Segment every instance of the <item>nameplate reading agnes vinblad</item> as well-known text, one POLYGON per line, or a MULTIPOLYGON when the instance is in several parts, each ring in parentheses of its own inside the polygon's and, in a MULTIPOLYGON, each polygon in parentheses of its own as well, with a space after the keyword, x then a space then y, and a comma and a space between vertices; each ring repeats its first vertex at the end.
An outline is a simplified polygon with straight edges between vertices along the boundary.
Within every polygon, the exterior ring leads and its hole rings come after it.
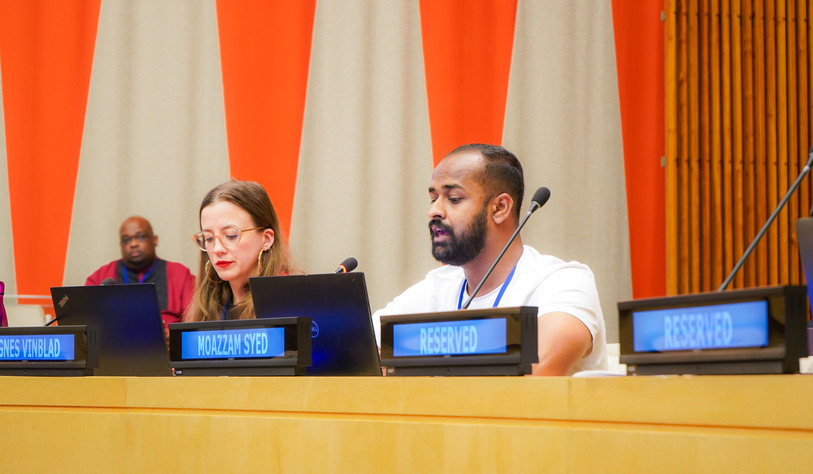
POLYGON ((53 335, 18 335, 0 336, 0 361, 73 361, 75 357, 75 340, 73 334, 55 334, 53 335))
POLYGON ((768 343, 768 301, 752 301, 735 303, 692 307, 639 311, 633 312, 633 344, 635 352, 659 352, 664 351, 750 347, 765 347, 768 343))
POLYGON ((496 319, 482 319, 436 322, 408 323, 393 324, 393 357, 481 354, 501 354, 506 352, 506 330, 507 324, 504 318, 496 319))
POLYGON ((250 328, 252 329, 185 331, 181 334, 181 358, 185 360, 206 359, 255 358, 271 358, 284 356, 284 328, 250 328))

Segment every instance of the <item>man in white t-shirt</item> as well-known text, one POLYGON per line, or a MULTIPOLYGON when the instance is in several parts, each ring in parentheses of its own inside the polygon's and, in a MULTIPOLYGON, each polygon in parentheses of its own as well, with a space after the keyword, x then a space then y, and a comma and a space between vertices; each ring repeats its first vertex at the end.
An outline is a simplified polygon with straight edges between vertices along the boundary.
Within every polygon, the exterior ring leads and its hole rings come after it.
MULTIPOLYGON (((524 188, 522 167, 515 155, 501 146, 473 144, 459 147, 446 156, 435 169, 429 189, 431 204, 429 215, 433 257, 446 265, 429 272, 425 279, 411 287, 373 315, 376 334, 380 342, 380 317, 386 315, 449 311, 461 308, 518 226, 524 188)), ((606 369, 606 340, 605 327, 593 275, 588 266, 575 262, 565 262, 555 257, 543 255, 523 243, 518 235, 470 304, 471 309, 495 307, 534 306, 539 307, 538 328, 539 363, 533 365, 533 375, 569 375, 582 370, 606 369)))

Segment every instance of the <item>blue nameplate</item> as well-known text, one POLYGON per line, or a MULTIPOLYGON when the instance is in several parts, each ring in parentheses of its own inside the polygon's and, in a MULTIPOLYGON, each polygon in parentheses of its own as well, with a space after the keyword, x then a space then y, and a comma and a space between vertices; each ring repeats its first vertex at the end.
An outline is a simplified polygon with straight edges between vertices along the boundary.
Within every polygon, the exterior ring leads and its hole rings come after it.
POLYGON ((510 307, 385 316, 381 316, 381 365, 386 367, 388 375, 522 375, 531 373, 531 365, 538 361, 537 346, 537 307, 510 307))
POLYGON ((266 358, 281 357, 285 355, 285 329, 281 327, 259 328, 224 330, 202 330, 181 332, 181 360, 222 359, 247 358, 266 358))
POLYGON ((98 364, 98 332, 96 326, 80 326, 67 325, 61 326, 13 327, 0 327, 0 375, 80 376, 93 374, 98 364))
POLYGON ((808 355, 806 329, 808 312, 805 286, 779 286, 730 290, 623 301, 618 303, 619 323, 620 362, 627 365, 627 372, 632 375, 682 374, 755 374, 794 373, 799 370, 799 358, 808 355))
POLYGON ((312 362, 311 337, 311 318, 305 317, 274 318, 173 323, 169 325, 170 355, 170 365, 176 375, 303 375, 312 362))
POLYGON ((762 347, 768 345, 768 301, 756 301, 654 310, 633 311, 633 348, 635 352, 656 352, 686 350, 762 347))
POLYGON ((5 361, 75 361, 75 336, 71 334, 40 334, 38 335, 0 335, 0 360, 5 361))
POLYGON ((506 319, 470 319, 440 322, 422 323, 405 323, 393 324, 393 353, 394 357, 415 356, 426 356, 476 354, 503 354, 507 350, 506 327, 506 319))

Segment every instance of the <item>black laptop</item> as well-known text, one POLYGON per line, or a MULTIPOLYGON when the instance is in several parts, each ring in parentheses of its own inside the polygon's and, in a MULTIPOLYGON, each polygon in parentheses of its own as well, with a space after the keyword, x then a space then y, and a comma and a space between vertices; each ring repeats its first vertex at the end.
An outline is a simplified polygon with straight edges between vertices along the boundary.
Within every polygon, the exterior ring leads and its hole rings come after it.
MULTIPOLYGON (((807 285, 808 300, 811 307, 813 307, 813 217, 797 218, 796 225, 797 239, 801 260, 803 272, 807 285)), ((813 321, 808 323, 808 354, 813 355, 813 321)))
POLYGON ((813 304, 813 217, 797 218, 796 225, 797 239, 804 275, 807 282, 807 289, 810 302, 813 304))
POLYGON ((364 273, 296 275, 265 277, 254 277, 249 280, 257 318, 271 318, 303 316, 312 318, 312 365, 306 369, 307 375, 329 375, 334 376, 357 375, 381 375, 379 356, 373 329, 364 273))
POLYGON ((121 376, 154 376, 171 375, 168 352, 164 336, 162 320, 154 284, 57 287, 50 288, 58 325, 82 325, 95 326, 97 330, 99 353, 98 358, 99 366, 94 371, 94 375, 121 376))

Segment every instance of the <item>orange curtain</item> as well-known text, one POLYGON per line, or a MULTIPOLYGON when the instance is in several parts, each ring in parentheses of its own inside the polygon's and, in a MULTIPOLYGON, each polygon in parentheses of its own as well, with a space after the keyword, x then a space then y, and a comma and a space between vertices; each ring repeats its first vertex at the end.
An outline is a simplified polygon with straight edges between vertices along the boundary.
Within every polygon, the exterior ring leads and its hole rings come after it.
POLYGON ((633 2, 625 0, 614 0, 612 4, 624 154, 633 298, 662 296, 666 294, 666 215, 665 170, 662 163, 665 151, 664 118, 664 27, 660 20, 663 6, 662 0, 648 0, 644 2, 633 2))
POLYGON ((91 70, 101 1, 66 2, 1 0, 0 5, 0 53, 6 138, 8 176, 17 289, 18 294, 39 294, 45 288, 62 285, 91 70))
POLYGON ((265 187, 275 207, 284 233, 289 236, 292 213, 305 104, 315 8, 315 1, 255 0, 238 2, 218 0, 217 8, 230 169, 232 178, 257 181, 265 187))
POLYGON ((506 101, 515 27, 517 1, 480 1, 458 0, 437 2, 424 0, 420 2, 422 36, 434 164, 454 148, 467 143, 502 144, 506 101))

